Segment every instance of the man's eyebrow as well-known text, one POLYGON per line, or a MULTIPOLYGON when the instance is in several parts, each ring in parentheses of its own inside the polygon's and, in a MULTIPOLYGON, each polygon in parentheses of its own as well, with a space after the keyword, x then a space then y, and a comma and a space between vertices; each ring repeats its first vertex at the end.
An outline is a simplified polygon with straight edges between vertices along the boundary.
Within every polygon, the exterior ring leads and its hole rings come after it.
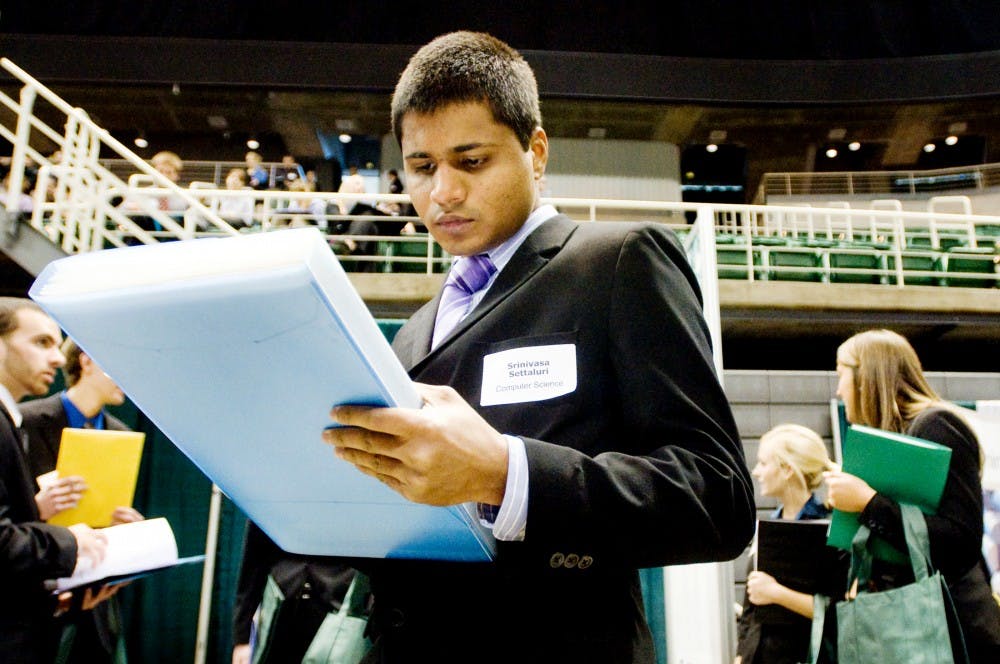
MULTIPOLYGON (((473 143, 463 144, 455 146, 449 150, 450 153, 455 154, 459 154, 491 145, 490 143, 480 142, 475 142, 473 143)), ((404 156, 404 159, 418 159, 429 158, 430 154, 424 151, 415 151, 404 156)))

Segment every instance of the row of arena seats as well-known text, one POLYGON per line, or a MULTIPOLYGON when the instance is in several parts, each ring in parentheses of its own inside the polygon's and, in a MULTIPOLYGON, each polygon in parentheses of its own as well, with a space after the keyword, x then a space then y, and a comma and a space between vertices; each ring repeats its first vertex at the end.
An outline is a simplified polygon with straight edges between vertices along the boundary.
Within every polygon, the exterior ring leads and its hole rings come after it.
MULTIPOLYGON (((748 246, 745 236, 722 233, 716 235, 718 276, 723 279, 749 279, 751 269, 755 281, 798 281, 832 283, 897 284, 901 275, 905 285, 987 288, 1000 287, 1000 251, 996 242, 972 248, 960 243, 942 243, 942 249, 935 250, 919 243, 896 254, 890 243, 866 240, 843 241, 767 236, 754 236, 748 246), (897 270, 897 257, 902 269, 897 270)), ((446 272, 450 262, 439 246, 420 235, 408 240, 379 241, 378 245, 376 265, 373 271, 385 273, 427 273, 428 254, 433 258, 432 273, 446 272)))
POLYGON ((989 288, 1000 287, 1000 251, 995 241, 972 248, 959 242, 936 249, 917 243, 897 252, 886 242, 856 239, 852 241, 768 236, 754 236, 748 245, 744 236, 720 233, 716 238, 718 274, 723 279, 749 279, 752 265, 754 280, 798 281, 836 283, 897 284, 900 279, 907 285, 989 288), (897 269, 897 258, 901 268, 897 269))

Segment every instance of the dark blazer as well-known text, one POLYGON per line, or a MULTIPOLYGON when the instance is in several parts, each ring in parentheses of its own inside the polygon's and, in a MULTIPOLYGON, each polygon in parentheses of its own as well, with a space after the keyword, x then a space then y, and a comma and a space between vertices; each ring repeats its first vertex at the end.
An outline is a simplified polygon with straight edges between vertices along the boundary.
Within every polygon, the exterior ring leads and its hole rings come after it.
MULTIPOLYGON (((980 473, 980 446, 975 434, 961 416, 948 409, 933 407, 924 410, 910 422, 904 433, 945 445, 952 450, 947 479, 936 514, 926 516, 931 562, 945 578, 961 624, 970 661, 974 664, 1000 662, 1000 609, 993 596, 982 551, 983 523, 983 494, 980 473)), ((878 492, 859 515, 860 521, 902 551, 907 551, 899 503, 878 492)), ((876 560, 873 564, 872 574, 882 588, 895 587, 913 581, 910 565, 902 567, 876 560)))
POLYGON ((373 628, 381 634, 381 661, 574 662, 654 662, 654 648, 644 615, 638 568, 731 559, 741 553, 754 533, 755 511, 752 484, 728 402, 716 376, 698 285, 676 236, 662 225, 628 223, 586 224, 558 215, 534 231, 522 244, 477 306, 433 352, 429 350, 439 296, 417 311, 395 337, 393 347, 415 381, 453 386, 496 430, 525 440, 529 471, 529 508, 524 541, 498 543, 496 562, 483 564, 393 560, 358 562, 372 577, 375 600, 373 628), (483 358, 499 351, 569 343, 575 347, 577 386, 571 393, 546 400, 482 407, 483 358))
POLYGON ((57 637, 56 623, 52 616, 55 608, 55 598, 43 586, 43 580, 71 575, 75 566, 77 555, 76 541, 68 529, 41 523, 34 497, 35 487, 27 467, 21 445, 21 436, 6 409, 0 406, 0 585, 4 589, 0 594, 0 661, 8 663, 51 661, 57 637))
MULTIPOLYGON (((68 424, 67 415, 61 399, 61 392, 20 404, 23 419, 22 428, 28 437, 28 465, 33 478, 52 470, 56 467, 62 431, 68 424)), ((120 607, 117 597, 113 597, 89 611, 65 615, 63 622, 73 621, 77 629, 71 661, 94 662, 109 661, 115 650, 121 629, 120 607)), ((123 422, 105 411, 105 428, 111 430, 130 430, 123 422)))
MULTIPOLYGON (((27 433, 29 442, 28 451, 28 464, 34 478, 55 468, 63 429, 69 426, 66 412, 61 399, 61 392, 46 397, 29 401, 19 404, 23 417, 22 429, 27 433)), ((109 430, 128 431, 131 429, 119 419, 105 411, 105 428, 109 430)))

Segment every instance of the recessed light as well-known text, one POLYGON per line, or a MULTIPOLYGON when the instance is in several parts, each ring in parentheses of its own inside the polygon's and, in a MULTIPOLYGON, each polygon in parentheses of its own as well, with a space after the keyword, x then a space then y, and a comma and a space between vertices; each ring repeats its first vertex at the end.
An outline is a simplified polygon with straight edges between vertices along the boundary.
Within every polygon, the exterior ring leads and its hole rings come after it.
POLYGON ((929 153, 933 152, 936 148, 935 144, 931 142, 929 142, 923 146, 923 151, 929 153))
POLYGON ((857 141, 852 141, 852 142, 848 144, 848 149, 851 151, 857 151, 861 148, 861 143, 857 141))
POLYGON ((831 159, 838 157, 838 153, 837 149, 833 148, 828 148, 825 153, 826 157, 827 157, 831 159))
POLYGON ((954 135, 950 135, 945 138, 945 143, 950 146, 956 145, 958 141, 958 136, 954 135))

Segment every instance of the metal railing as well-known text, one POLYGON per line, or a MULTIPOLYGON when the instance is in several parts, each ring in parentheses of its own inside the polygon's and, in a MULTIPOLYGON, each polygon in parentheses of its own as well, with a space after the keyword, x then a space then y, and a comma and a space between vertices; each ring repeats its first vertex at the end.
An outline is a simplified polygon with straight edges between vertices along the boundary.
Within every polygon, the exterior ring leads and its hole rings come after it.
MULTIPOLYGON (((14 115, 0 124, 0 134, 13 144, 6 208, 13 212, 29 160, 38 165, 30 223, 69 254, 134 244, 270 231, 302 225, 316 225, 326 231, 331 246, 349 272, 441 274, 451 259, 421 227, 419 218, 393 214, 410 202, 407 195, 372 193, 355 194, 219 188, 218 178, 226 167, 203 165, 212 178, 177 186, 90 120, 82 109, 72 107, 4 58, 0 65, 24 83, 18 102, 0 93, 0 103, 14 115), (36 146, 54 143, 62 158, 54 162, 36 146), (42 118, 61 117, 62 133, 42 118)), ((666 224, 685 236, 696 216, 711 216, 718 236, 718 271, 720 278, 759 281, 798 279, 828 283, 861 282, 886 285, 997 286, 999 217, 937 211, 910 212, 874 201, 871 209, 793 205, 742 205, 573 198, 544 198, 574 219, 591 222, 648 221, 666 224)))
POLYGON ((909 195, 956 190, 982 190, 1000 185, 1000 164, 985 164, 941 169, 856 172, 808 172, 766 173, 762 178, 754 199, 754 203, 763 204, 772 196, 909 195))

